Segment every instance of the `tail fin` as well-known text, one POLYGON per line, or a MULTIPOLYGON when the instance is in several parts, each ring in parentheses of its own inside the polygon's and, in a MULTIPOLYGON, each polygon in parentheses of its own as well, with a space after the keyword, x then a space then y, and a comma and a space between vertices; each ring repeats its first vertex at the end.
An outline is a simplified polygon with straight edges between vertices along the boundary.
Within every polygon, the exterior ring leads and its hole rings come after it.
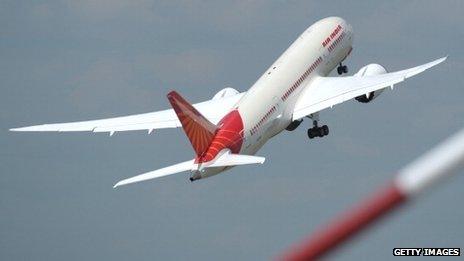
POLYGON ((176 92, 172 90, 167 96, 182 125, 184 131, 192 145, 195 151, 197 156, 201 156, 207 150, 213 139, 217 129, 217 126, 212 123, 207 119, 189 103, 176 92))

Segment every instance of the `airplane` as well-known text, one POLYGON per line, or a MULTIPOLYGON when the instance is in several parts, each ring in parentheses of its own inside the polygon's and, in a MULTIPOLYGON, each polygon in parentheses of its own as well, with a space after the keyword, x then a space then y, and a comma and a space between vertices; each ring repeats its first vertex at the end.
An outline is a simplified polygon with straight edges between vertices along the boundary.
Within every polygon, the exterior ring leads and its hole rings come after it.
POLYGON ((328 17, 318 21, 306 29, 288 48, 259 78, 248 91, 240 92, 232 88, 225 88, 214 95, 212 99, 192 105, 174 90, 166 95, 173 109, 114 118, 66 123, 47 124, 9 129, 13 131, 50 131, 63 132, 86 131, 97 133, 106 132, 112 135, 117 132, 143 130, 149 134, 156 129, 173 128, 182 127, 193 148, 195 155, 193 159, 170 166, 119 181, 114 187, 162 177, 190 170, 190 181, 202 179, 218 174, 235 166, 264 163, 266 158, 254 155, 268 140, 285 130, 293 131, 300 125, 304 118, 309 118, 313 124, 307 131, 307 136, 311 139, 328 135, 330 130, 327 125, 320 125, 319 115, 321 111, 346 101, 354 99, 362 103, 370 102, 379 96, 385 89, 405 80, 443 62, 448 57, 443 57, 428 63, 408 69, 388 73, 382 65, 372 63, 364 66, 352 76, 338 77, 328 77, 329 73, 336 68, 339 75, 346 74, 349 68, 341 63, 351 54, 353 41, 353 27, 340 17, 328 17))

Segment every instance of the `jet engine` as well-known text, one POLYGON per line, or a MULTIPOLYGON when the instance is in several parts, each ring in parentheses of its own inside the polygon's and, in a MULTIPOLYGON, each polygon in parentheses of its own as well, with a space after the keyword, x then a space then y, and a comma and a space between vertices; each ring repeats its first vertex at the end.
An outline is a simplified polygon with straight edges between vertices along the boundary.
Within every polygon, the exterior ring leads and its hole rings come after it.
MULTIPOLYGON (((386 69, 382 66, 378 64, 370 64, 361 68, 354 76, 363 77, 367 76, 376 75, 387 73, 386 69)), ((355 98, 358 102, 365 103, 367 103, 373 100, 380 95, 383 90, 384 89, 373 92, 370 92, 355 98)))
POLYGON ((212 99, 215 100, 221 98, 223 98, 235 95, 239 93, 238 91, 233 88, 229 87, 227 87, 223 89, 216 93, 212 99))

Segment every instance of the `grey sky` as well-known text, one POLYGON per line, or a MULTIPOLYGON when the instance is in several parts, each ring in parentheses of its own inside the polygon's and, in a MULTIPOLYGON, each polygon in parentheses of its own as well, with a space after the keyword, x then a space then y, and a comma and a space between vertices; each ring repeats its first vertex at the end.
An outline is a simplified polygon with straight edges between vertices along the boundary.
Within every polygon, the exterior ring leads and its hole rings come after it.
MULTIPOLYGON (((464 126, 463 85, 464 1, 166 1, 162 3, 147 0, 61 1, 7 1, 0 1, 0 142, 1 146, 0 183, 0 260, 238 260, 269 260, 392 177, 392 173, 441 140, 464 126), (319 19, 331 15, 341 16, 351 23, 355 32, 354 50, 347 62, 352 74, 365 64, 377 61, 391 71, 413 66, 450 54, 445 63, 386 92, 371 104, 362 104, 352 101, 322 113, 321 120, 332 128, 329 137, 309 141, 306 136, 307 122, 293 132, 285 132, 269 142, 258 154, 268 157, 265 165, 236 168, 222 175, 190 184, 187 173, 113 190, 112 185, 120 179, 190 159, 194 153, 181 130, 164 130, 151 135, 141 132, 116 134, 111 138, 104 134, 8 133, 8 128, 35 124, 89 119, 152 111, 169 107, 164 95, 173 88, 193 102, 208 98, 227 85, 245 91, 275 58, 307 27, 319 19)), ((460 174, 338 251, 331 258, 341 260, 357 260, 368 257, 389 261, 393 247, 464 247, 464 212, 462 208, 464 178, 460 174)))

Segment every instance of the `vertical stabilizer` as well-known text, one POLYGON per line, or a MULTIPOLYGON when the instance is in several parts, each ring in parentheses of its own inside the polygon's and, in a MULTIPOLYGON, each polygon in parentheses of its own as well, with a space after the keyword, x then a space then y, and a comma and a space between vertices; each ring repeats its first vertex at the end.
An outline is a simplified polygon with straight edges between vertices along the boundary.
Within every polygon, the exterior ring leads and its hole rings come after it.
POLYGON ((171 105, 176 113, 182 125, 184 131, 192 145, 198 157, 205 153, 212 141, 217 130, 217 126, 204 117, 204 116, 189 103, 176 92, 172 90, 167 96, 171 105))

